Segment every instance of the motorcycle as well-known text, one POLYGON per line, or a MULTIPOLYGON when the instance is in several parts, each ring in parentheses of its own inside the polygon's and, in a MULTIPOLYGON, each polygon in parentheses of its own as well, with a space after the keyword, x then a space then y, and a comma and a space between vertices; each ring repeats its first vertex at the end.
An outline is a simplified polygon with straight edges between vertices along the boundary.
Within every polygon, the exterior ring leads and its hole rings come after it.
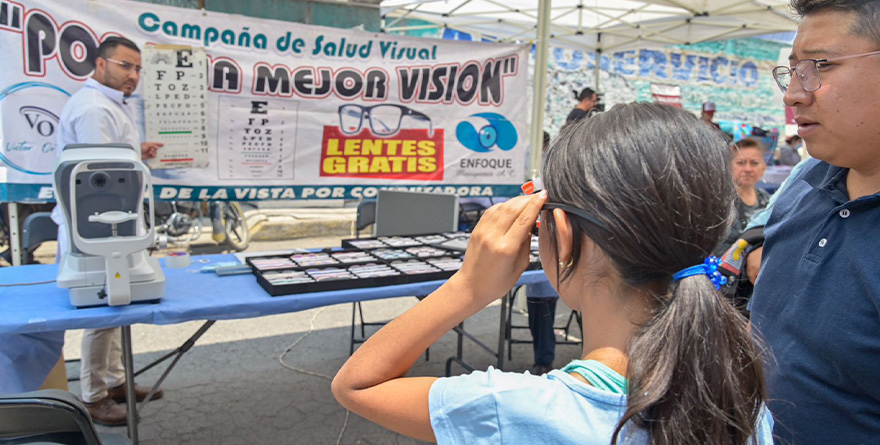
POLYGON ((195 202, 189 201, 161 201, 155 203, 155 214, 157 238, 159 246, 172 244, 187 245, 199 238, 203 229, 203 219, 206 214, 210 217, 212 232, 212 239, 219 244, 236 251, 241 251, 247 248, 249 243, 249 228, 240 204, 236 202, 206 201, 195 202))

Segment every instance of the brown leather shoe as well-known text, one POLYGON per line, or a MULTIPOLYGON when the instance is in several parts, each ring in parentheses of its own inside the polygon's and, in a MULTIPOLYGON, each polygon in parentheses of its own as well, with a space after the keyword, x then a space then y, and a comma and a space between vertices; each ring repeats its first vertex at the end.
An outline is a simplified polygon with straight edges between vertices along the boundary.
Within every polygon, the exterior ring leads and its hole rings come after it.
POLYGON ((100 424, 108 426, 117 426, 126 425, 127 421, 127 409, 124 405, 120 405, 115 402, 108 396, 96 402, 84 404, 94 422, 100 424))
MULTIPOLYGON (((127 401, 125 385, 123 384, 108 390, 108 396, 114 400, 121 403, 127 401)), ((136 401, 141 402, 145 399, 151 387, 146 387, 135 384, 136 401)), ((158 388, 151 398, 151 401, 162 398, 164 393, 162 389, 158 388)))

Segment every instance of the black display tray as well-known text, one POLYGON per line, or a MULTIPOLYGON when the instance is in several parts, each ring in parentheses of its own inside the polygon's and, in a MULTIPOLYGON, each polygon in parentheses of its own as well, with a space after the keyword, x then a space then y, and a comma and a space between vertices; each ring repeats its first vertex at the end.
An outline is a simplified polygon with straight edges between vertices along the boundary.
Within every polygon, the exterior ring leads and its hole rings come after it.
MULTIPOLYGON (((265 257, 249 257, 247 261, 256 277, 258 283, 272 296, 278 296, 304 293, 330 291, 357 288, 377 287, 447 279, 454 274, 456 270, 444 271, 432 266, 436 271, 414 274, 408 274, 395 268, 389 261, 373 261, 369 263, 324 266, 303 268, 299 267, 293 267, 265 270, 258 270, 251 260, 258 260, 264 258, 278 258, 280 255, 270 255, 265 257), (361 278, 350 272, 350 268, 372 263, 384 266, 396 271, 398 275, 369 277, 361 278), (281 273, 296 273, 308 276, 313 281, 298 283, 274 283, 268 278, 281 273), (315 277, 318 272, 332 270, 347 270, 352 278, 319 280, 315 277)), ((406 261, 416 261, 428 265, 423 259, 413 259, 406 261)))
POLYGON ((424 261, 428 258, 423 259, 416 259, 404 260, 408 264, 413 264, 413 262, 421 263, 424 265, 436 270, 427 272, 417 273, 407 273, 396 261, 388 262, 391 267, 401 271, 408 279, 403 281, 406 283, 410 283, 427 281, 444 280, 450 278, 457 271, 445 271, 424 261))
POLYGON ((310 252, 292 251, 288 253, 275 253, 270 255, 260 256, 251 256, 246 258, 246 262, 252 269, 254 273, 269 271, 271 269, 261 269, 254 263, 259 261, 268 259, 287 260, 291 262, 290 266, 276 268, 271 270, 300 269, 306 269, 314 267, 345 267, 355 265, 381 261, 381 259, 370 254, 369 251, 365 251, 358 249, 343 249, 341 250, 323 249, 318 251, 310 252), (301 265, 294 257, 301 256, 310 254, 327 254, 334 262, 330 264, 312 265, 301 265), (371 257, 356 261, 344 261, 335 257, 341 254, 347 254, 350 253, 365 253, 371 257))
POLYGON ((353 238, 351 239, 343 239, 341 242, 341 246, 346 249, 354 249, 369 250, 377 248, 390 248, 390 246, 380 242, 382 246, 372 247, 360 247, 356 244, 359 242, 373 242, 378 241, 377 238, 353 238))
POLYGON ((471 234, 464 232, 454 232, 441 234, 435 233, 429 233, 401 236, 385 236, 366 238, 357 238, 343 239, 341 242, 343 248, 347 248, 362 249, 356 245, 359 242, 380 241, 383 245, 379 247, 374 247, 366 248, 364 250, 378 248, 404 248, 413 246, 400 247, 402 246, 395 246, 384 242, 383 239, 396 238, 411 238, 415 240, 418 246, 429 246, 436 247, 436 243, 421 242, 418 238, 433 237, 443 237, 445 241, 455 238, 468 236, 471 234))
MULTIPOLYGON (((282 284, 273 283, 257 270, 255 274, 258 284, 272 296, 279 296, 295 294, 330 291, 354 288, 376 287, 395 284, 399 284, 401 279, 406 277, 402 275, 385 277, 340 279, 338 280, 314 281, 302 283, 282 284)), ((287 269, 290 271, 305 272, 308 270, 324 270, 338 268, 337 266, 322 267, 310 268, 306 270, 302 269, 287 269)))
MULTIPOLYGON (((368 261, 362 261, 310 266, 300 266, 290 258, 295 255, 309 255, 299 251, 293 251, 289 253, 247 257, 246 261, 261 287, 272 296, 278 296, 305 293, 331 291, 348 289, 387 286, 449 279, 457 270, 444 270, 432 265, 427 261, 443 257, 460 258, 462 251, 449 251, 439 248, 437 255, 399 259, 385 259, 374 256, 368 261), (387 267, 398 271, 399 275, 364 277, 358 277, 350 270, 375 263, 377 267, 387 267), (407 273, 394 265, 399 261, 420 263, 436 270, 422 273, 407 273), (311 279, 307 282, 273 282, 272 277, 279 277, 279 274, 286 274, 297 279, 311 279), (335 270, 346 270, 352 277, 339 279, 326 278, 328 274, 332 276, 335 270), (261 270, 257 265, 266 260, 277 260, 277 268, 261 270), (284 264, 286 259, 291 264, 284 264)), ((363 253, 370 254, 375 249, 360 249, 353 246, 349 241, 364 240, 376 240, 384 237, 343 240, 343 249, 325 249, 313 252, 334 255, 349 253, 363 253)), ((529 264, 528 270, 541 269, 540 261, 534 261, 529 264)), ((421 244, 415 247, 439 247, 434 244, 421 244)), ((398 247, 386 246, 385 249, 395 249, 404 250, 408 247, 398 247)), ((455 238, 455 233, 442 234, 448 238, 455 238)), ((439 234, 410 235, 413 238, 439 234)))

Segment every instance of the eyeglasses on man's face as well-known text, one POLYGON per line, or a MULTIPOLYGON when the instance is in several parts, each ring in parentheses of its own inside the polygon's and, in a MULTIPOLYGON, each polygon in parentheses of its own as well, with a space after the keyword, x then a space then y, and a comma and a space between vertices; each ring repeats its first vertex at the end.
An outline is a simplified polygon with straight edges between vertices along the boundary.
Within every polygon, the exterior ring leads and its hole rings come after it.
POLYGON ((352 104, 347 104, 339 107, 340 129, 344 134, 351 135, 359 133, 363 126, 364 121, 366 120, 373 134, 379 136, 390 136, 396 134, 400 129, 402 121, 406 117, 427 123, 429 130, 429 136, 433 136, 433 128, 431 120, 427 115, 404 106, 395 104, 385 104, 368 107, 352 104))
POLYGON ((880 54, 880 50, 866 53, 852 55, 833 58, 813 59, 803 59, 798 61, 793 67, 783 66, 777 66, 772 70, 773 77, 782 93, 785 94, 791 82, 793 75, 797 75, 798 80, 806 92, 814 92, 821 88, 821 84, 820 71, 827 67, 834 62, 850 59, 880 54))
POLYGON ((124 71, 129 72, 133 71, 140 74, 142 70, 142 66, 133 64, 129 62, 122 61, 110 58, 103 58, 107 61, 111 62, 120 66, 124 71))

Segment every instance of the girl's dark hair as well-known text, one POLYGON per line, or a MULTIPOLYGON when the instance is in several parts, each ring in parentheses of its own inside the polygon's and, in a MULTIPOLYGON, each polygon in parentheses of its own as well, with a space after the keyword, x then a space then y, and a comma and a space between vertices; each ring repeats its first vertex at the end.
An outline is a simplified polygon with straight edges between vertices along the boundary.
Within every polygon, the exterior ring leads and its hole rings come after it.
MULTIPOLYGON (((692 276, 673 283, 672 274, 687 267, 700 264, 725 235, 736 197, 727 160, 728 144, 719 132, 683 110, 657 104, 635 103, 617 106, 605 113, 581 120, 565 129, 545 155, 542 175, 550 202, 567 204, 595 214, 608 230, 569 214, 574 229, 594 241, 615 267, 625 284, 644 290, 652 299, 653 317, 642 326, 628 347, 628 405, 611 441, 616 444, 627 422, 648 431, 652 444, 744 444, 753 436, 765 393, 761 356, 747 329, 747 320, 721 295, 705 275, 692 276)), ((572 261, 576 264, 582 259, 579 240, 573 244, 572 261)), ((562 272, 561 280, 571 277, 574 266, 562 272)))

